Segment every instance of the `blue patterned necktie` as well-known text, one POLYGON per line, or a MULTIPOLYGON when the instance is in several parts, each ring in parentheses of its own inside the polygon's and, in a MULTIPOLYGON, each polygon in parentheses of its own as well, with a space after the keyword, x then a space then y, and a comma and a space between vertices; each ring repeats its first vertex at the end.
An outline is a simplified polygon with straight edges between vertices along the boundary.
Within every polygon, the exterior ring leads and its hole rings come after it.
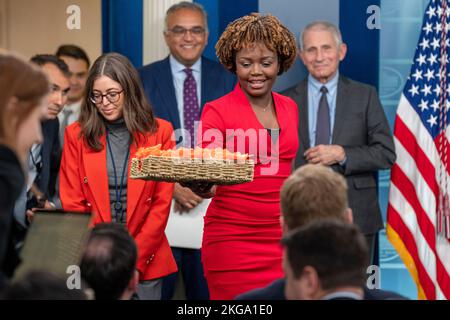
POLYGON ((330 143, 330 120, 329 107, 326 95, 328 91, 326 87, 322 86, 320 90, 322 93, 322 95, 319 102, 319 106, 317 114, 316 137, 315 141, 315 145, 325 144, 326 145, 330 143))
POLYGON ((190 135, 190 147, 194 145, 195 140, 194 131, 194 124, 199 118, 199 106, 197 94, 197 87, 195 79, 193 75, 192 69, 187 68, 183 70, 187 75, 187 76, 184 82, 183 93, 183 102, 184 108, 183 112, 184 118, 184 129, 188 131, 190 135))

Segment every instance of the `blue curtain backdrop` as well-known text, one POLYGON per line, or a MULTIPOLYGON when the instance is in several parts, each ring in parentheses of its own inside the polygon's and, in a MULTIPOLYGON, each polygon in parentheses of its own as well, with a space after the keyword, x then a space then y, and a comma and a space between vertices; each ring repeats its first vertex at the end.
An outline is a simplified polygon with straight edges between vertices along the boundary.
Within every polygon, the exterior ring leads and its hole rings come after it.
POLYGON ((104 53, 113 52, 118 52, 128 57, 136 68, 142 66, 143 46, 143 0, 102 0, 102 44, 104 53))
POLYGON ((379 68, 380 30, 376 29, 368 29, 366 23, 369 16, 366 12, 368 7, 372 5, 380 5, 380 0, 341 0, 339 14, 339 27, 343 35, 344 41, 348 47, 348 51, 345 59, 340 65, 340 69, 341 73, 355 80, 370 84, 378 88, 379 68))
POLYGON ((247 15, 253 12, 259 12, 258 0, 194 0, 194 2, 201 4, 206 10, 208 15, 209 35, 209 39, 203 55, 210 59, 217 61, 217 58, 215 52, 215 45, 220 36, 229 23, 242 16, 247 15))

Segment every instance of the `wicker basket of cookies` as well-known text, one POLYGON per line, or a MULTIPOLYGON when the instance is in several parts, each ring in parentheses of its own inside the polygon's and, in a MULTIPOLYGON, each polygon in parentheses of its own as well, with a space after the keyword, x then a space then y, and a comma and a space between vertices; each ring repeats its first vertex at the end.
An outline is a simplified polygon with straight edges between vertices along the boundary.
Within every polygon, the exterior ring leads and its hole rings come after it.
POLYGON ((248 154, 235 153, 227 150, 218 148, 212 149, 194 148, 196 149, 182 148, 174 150, 162 150, 160 145, 144 148, 139 148, 132 160, 131 167, 130 177, 134 179, 140 179, 173 182, 184 182, 197 181, 208 182, 220 185, 230 185, 243 183, 252 181, 254 172, 254 162, 248 154))

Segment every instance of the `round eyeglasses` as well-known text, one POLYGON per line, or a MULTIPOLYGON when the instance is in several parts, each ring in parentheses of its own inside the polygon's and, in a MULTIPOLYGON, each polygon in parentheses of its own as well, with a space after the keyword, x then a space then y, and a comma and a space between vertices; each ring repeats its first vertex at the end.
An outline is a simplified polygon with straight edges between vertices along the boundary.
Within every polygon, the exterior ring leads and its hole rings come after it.
POLYGON ((124 91, 122 90, 120 91, 112 91, 108 92, 105 94, 97 93, 93 93, 90 98, 91 101, 96 104, 100 104, 103 102, 103 98, 106 97, 106 98, 110 103, 114 103, 120 100, 120 94, 124 91))
POLYGON ((177 26, 173 28, 168 30, 169 32, 173 33, 175 37, 179 37, 186 36, 186 35, 188 32, 192 35, 197 37, 202 36, 204 35, 206 31, 204 28, 200 27, 194 27, 190 29, 187 29, 183 27, 177 26))

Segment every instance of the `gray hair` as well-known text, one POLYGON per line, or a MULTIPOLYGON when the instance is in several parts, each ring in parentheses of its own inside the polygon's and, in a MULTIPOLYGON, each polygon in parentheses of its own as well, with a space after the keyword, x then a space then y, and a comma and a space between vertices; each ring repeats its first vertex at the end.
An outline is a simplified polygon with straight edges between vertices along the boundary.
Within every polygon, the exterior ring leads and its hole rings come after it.
POLYGON ((207 13, 202 5, 197 3, 185 1, 183 1, 173 5, 166 11, 165 22, 165 31, 168 31, 168 17, 172 14, 179 10, 184 9, 192 10, 201 13, 204 18, 206 32, 208 32, 207 13))
POLYGON ((343 43, 341 33, 338 27, 331 23, 327 21, 313 21, 306 26, 300 36, 299 42, 299 46, 300 50, 303 50, 304 46, 304 36, 306 32, 311 30, 320 31, 329 31, 332 35, 338 47, 343 43))

